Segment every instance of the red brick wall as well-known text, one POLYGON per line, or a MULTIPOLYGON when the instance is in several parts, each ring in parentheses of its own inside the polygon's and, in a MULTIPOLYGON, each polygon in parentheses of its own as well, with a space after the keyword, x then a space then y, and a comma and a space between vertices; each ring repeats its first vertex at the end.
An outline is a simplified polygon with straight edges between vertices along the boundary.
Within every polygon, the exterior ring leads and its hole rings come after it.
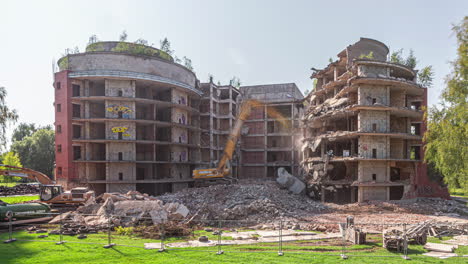
POLYGON ((72 92, 71 83, 68 77, 68 71, 62 71, 55 74, 54 91, 55 89, 55 104, 54 102, 55 110, 55 129, 59 125, 61 125, 61 133, 55 133, 55 140, 56 150, 55 157, 56 167, 55 172, 56 180, 63 183, 67 182, 76 177, 73 166, 72 157, 72 128, 71 121, 72 111, 71 96, 72 92), (61 144, 61 154, 57 150, 57 146, 61 144), (61 107, 61 112, 57 112, 57 108, 60 103, 61 107), (59 176, 58 168, 62 168, 62 172, 59 176), (57 89, 57 83, 60 83, 60 89, 57 89))
MULTIPOLYGON (((417 163, 416 172, 416 176, 414 180, 413 186, 413 190, 409 193, 408 198, 417 197, 441 197, 446 199, 450 198, 447 188, 443 188, 437 183, 430 180, 427 174, 427 165, 425 162, 417 163)), ((427 89, 424 89, 423 101, 422 105, 427 109, 427 89)), ((421 133, 423 136, 427 129, 427 120, 424 119, 421 128, 421 133)), ((424 160, 424 149, 425 148, 421 148, 420 153, 421 160, 424 160)), ((422 146, 424 147, 424 141, 422 146)))

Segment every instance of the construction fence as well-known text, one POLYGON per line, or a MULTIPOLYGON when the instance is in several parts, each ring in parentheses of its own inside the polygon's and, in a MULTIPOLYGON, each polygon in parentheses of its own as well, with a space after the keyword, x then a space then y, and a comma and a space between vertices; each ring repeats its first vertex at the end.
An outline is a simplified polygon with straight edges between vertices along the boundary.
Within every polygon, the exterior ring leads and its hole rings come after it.
POLYGON ((81 244, 100 245, 104 248, 121 247, 137 247, 160 252, 181 251, 196 251, 220 255, 225 253, 274 254, 281 256, 288 254, 300 254, 314 256, 324 256, 340 258, 366 258, 370 257, 410 259, 423 256, 425 245, 434 244, 434 237, 449 236, 458 237, 459 241, 453 242, 452 253, 447 252, 451 257, 462 258, 468 256, 457 253, 456 244, 468 246, 468 225, 464 223, 433 223, 426 222, 418 224, 396 223, 356 223, 351 217, 342 223, 327 221, 304 221, 278 220, 263 226, 256 221, 242 220, 200 220, 194 219, 172 220, 154 225, 155 217, 145 217, 106 215, 80 215, 86 219, 61 219, 63 214, 48 213, 37 216, 55 220, 50 223, 34 224, 14 221, 11 216, 7 222, 0 222, 0 235, 5 243, 38 242, 49 242, 57 245, 70 244, 81 244), (326 232, 310 231, 322 229, 326 232), (93 221, 93 225, 84 223, 93 221), (132 227, 122 227, 128 225, 132 227))

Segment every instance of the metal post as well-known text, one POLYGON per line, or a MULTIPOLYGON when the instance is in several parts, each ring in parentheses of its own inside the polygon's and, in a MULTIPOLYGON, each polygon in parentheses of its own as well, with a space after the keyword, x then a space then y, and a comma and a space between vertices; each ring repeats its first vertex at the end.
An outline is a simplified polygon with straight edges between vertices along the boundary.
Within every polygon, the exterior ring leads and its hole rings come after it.
POLYGON ((403 254, 402 258, 406 260, 410 260, 410 259, 407 255, 408 251, 408 247, 407 230, 406 223, 404 223, 403 226, 404 239, 403 244, 403 254))
POLYGON ((344 259, 348 259, 348 256, 346 254, 346 242, 345 238, 346 234, 346 227, 345 229, 346 224, 342 223, 341 226, 343 227, 342 230, 343 230, 342 235, 342 249, 341 258, 344 259))
POLYGON ((63 241, 63 223, 62 214, 58 215, 60 216, 60 220, 59 225, 60 223, 60 228, 59 233, 60 241, 56 243, 56 245, 60 245, 66 242, 63 241))
POLYGON ((280 220, 279 229, 278 247, 278 256, 283 256, 284 254, 283 252, 282 237, 283 222, 284 221, 280 220))
POLYGON ((8 216, 9 222, 9 239, 4 241, 4 243, 10 243, 16 241, 16 240, 17 239, 13 238, 12 233, 12 224, 13 226, 12 220, 13 216, 13 212, 9 211, 6 214, 7 218, 8 216))
POLYGON ((220 255, 224 253, 225 252, 221 250, 221 239, 222 241, 221 236, 222 232, 221 227, 221 220, 219 220, 218 223, 218 250, 217 255, 220 255))
POLYGON ((112 217, 108 216, 108 244, 103 247, 106 248, 111 248, 116 245, 115 243, 111 243, 111 218, 112 217))
POLYGON ((165 232, 164 223, 159 224, 161 225, 160 235, 161 241, 161 248, 157 251, 160 252, 164 252, 165 250, 165 246, 164 242, 165 236, 165 232))

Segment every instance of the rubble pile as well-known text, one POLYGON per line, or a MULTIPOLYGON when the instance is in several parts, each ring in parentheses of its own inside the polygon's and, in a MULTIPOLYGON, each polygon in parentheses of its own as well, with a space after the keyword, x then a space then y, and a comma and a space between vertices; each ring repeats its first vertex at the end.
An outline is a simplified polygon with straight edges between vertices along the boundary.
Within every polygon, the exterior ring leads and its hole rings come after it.
POLYGON ((107 228, 109 224, 117 226, 129 227, 142 223, 149 224, 147 225, 165 223, 171 220, 184 220, 189 214, 189 209, 182 204, 176 203, 164 203, 157 199, 146 194, 142 194, 136 191, 130 191, 126 194, 112 193, 105 193, 95 199, 91 199, 84 205, 80 207, 74 212, 67 212, 59 215, 49 222, 52 224, 57 224, 61 222, 70 223, 70 228, 75 229, 81 226, 99 229, 107 228))
POLYGON ((468 225, 466 222, 465 224, 461 223, 455 223, 445 222, 443 223, 438 223, 432 224, 429 230, 428 231, 429 235, 436 237, 451 236, 455 236, 468 235, 468 225))
POLYGON ((306 186, 303 182, 289 173, 282 167, 281 166, 278 170, 278 176, 276 180, 276 181, 281 187, 286 188, 290 191, 295 194, 300 194, 305 190, 306 186))
POLYGON ((453 200, 447 200, 440 198, 420 198, 402 200, 386 201, 370 201, 359 203, 341 205, 335 204, 326 204, 337 212, 348 213, 358 213, 358 214, 371 212, 376 213, 388 212, 403 213, 413 213, 425 215, 444 216, 451 216, 455 217, 463 215, 468 215, 468 208, 464 205, 453 200))
MULTIPOLYGON (((320 197, 322 183, 328 179, 327 172, 333 170, 333 165, 328 163, 328 159, 324 162, 308 163, 306 169, 307 173, 304 180, 305 180, 307 188, 307 192, 310 197, 316 199, 320 199, 320 197)), ((336 188, 333 186, 327 186, 326 189, 332 191, 336 188)))
POLYGON ((197 219, 203 219, 244 220, 251 221, 270 221, 280 217, 286 218, 290 217, 297 218, 308 215, 320 213, 326 210, 326 206, 303 195, 294 195, 286 189, 282 189, 274 182, 267 182, 258 183, 222 185, 214 185, 204 188, 186 189, 176 193, 170 193, 157 197, 167 203, 181 203, 187 206, 191 212, 195 212, 197 219))
POLYGON ((0 186, 0 196, 7 196, 18 195, 31 194, 35 194, 39 193, 39 186, 34 184, 20 184, 13 187, 0 186))

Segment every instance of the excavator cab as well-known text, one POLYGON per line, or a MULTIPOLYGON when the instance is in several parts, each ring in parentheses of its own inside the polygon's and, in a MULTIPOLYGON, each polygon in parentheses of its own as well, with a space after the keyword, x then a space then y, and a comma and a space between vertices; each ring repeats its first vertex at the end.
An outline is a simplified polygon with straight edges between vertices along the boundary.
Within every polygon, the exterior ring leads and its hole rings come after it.
POLYGON ((58 185, 41 185, 40 188, 40 200, 46 202, 62 194, 63 192, 62 186, 58 185))

